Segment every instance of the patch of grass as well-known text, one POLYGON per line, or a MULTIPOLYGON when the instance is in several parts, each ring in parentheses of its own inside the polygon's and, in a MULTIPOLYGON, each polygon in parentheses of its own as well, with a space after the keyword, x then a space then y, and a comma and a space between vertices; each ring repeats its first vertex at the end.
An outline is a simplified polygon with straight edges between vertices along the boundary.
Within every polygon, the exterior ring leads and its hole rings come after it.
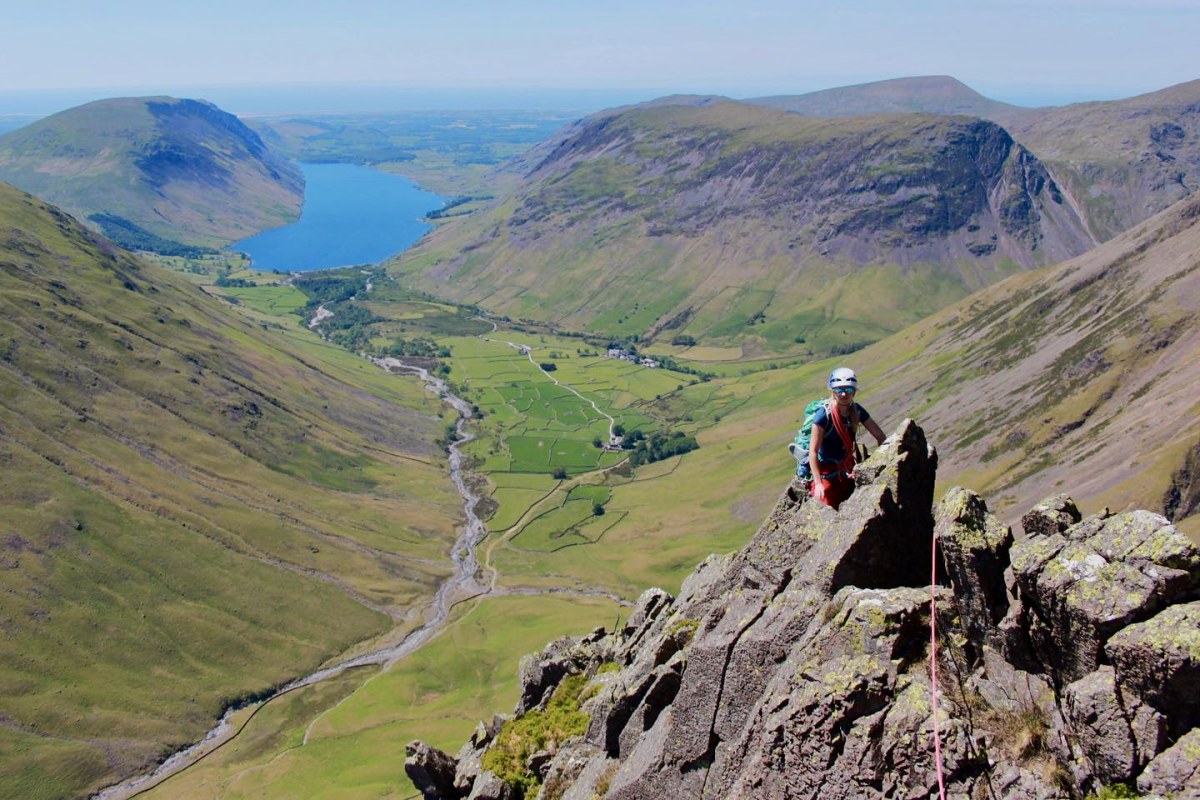
POLYGON ((228 287, 221 289, 224 294, 235 299, 241 304, 265 314, 273 316, 288 317, 293 316, 308 303, 308 298, 294 286, 271 286, 239 287, 228 287))
POLYGON ((612 491, 610 487, 593 485, 580 485, 572 488, 568 494, 568 500, 584 499, 601 505, 605 503, 610 499, 612 491))
POLYGON ((586 732, 590 717, 580 709, 580 694, 588 680, 582 675, 572 675, 564 679, 556 689, 545 709, 534 709, 519 717, 504 723, 482 760, 482 767, 493 772, 510 786, 519 800, 536 792, 540 785, 540 778, 529 769, 528 762, 529 757, 541 751, 554 752, 563 742, 586 732))
POLYGON ((1126 783, 1118 783, 1101 787, 1096 793, 1088 795, 1084 800, 1124 800, 1136 798, 1140 798, 1143 796, 1133 785, 1126 783))
POLYGON ((590 541, 577 530, 577 526, 593 517, 593 502, 586 499, 570 501, 531 520, 512 540, 512 545, 522 549, 546 551, 554 551, 572 544, 586 543, 590 541))

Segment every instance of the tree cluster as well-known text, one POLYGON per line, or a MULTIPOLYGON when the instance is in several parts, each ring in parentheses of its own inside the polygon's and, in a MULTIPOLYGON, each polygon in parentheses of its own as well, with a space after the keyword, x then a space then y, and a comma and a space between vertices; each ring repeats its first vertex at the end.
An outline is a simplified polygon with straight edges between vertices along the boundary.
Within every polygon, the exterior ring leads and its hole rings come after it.
POLYGON ((630 450, 630 464, 635 467, 644 464, 651 463, 694 450, 699 447, 695 438, 680 431, 669 432, 655 432, 647 436, 640 431, 633 431, 625 437, 624 444, 625 448, 630 450))
POLYGON ((129 250, 148 251, 167 256, 194 258, 217 253, 215 249, 188 245, 161 237, 120 216, 108 213, 95 213, 88 216, 89 220, 99 225, 105 236, 118 245, 129 250))
POLYGON ((377 354, 381 356, 403 357, 405 356, 427 358, 446 357, 450 355, 449 348, 444 347, 440 348, 431 339, 421 338, 407 340, 402 337, 396 337, 392 343, 379 348, 377 354))

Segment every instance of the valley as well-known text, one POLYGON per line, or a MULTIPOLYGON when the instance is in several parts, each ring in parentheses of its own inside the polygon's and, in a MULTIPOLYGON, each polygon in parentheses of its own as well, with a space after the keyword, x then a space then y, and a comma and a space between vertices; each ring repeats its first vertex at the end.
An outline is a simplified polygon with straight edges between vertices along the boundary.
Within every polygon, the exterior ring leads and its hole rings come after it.
MULTIPOLYGON (((5 640, 0 771, 26 797, 73 797, 102 788, 199 739, 226 710, 237 735, 172 777, 104 797, 413 797, 403 766, 403 743, 418 736, 450 751, 516 698, 518 660, 558 636, 620 626, 635 598, 650 585, 674 592, 703 558, 742 547, 780 497, 795 465, 785 448, 832 366, 852 363, 863 381, 862 401, 888 432, 915 417, 940 455, 939 494, 958 482, 987 493, 995 513, 1009 524, 1047 494, 1069 491, 1085 513, 1143 507, 1166 512, 1194 539, 1197 420, 1200 201, 1190 194, 1132 225, 1120 214, 1101 226, 1060 163, 1041 159, 1032 129, 928 113, 822 121, 718 98, 675 98, 589 117, 557 132, 467 116, 468 124, 510 133, 468 147, 412 123, 287 118, 252 123, 262 140, 289 152, 412 174, 457 197, 418 246, 382 264, 292 276, 252 270, 239 254, 175 252, 131 256, 47 204, 3 186, 0 396, 5 640), (1132 409, 1174 421, 1145 431, 1125 424, 1132 409), (273 696, 303 674, 321 678, 273 696)), ((985 103, 971 113, 1009 114, 985 103)))

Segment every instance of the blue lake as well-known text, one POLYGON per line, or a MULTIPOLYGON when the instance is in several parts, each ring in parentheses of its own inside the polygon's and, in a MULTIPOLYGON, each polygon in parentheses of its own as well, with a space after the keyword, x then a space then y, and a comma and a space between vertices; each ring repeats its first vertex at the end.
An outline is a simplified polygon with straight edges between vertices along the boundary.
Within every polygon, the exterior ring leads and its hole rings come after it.
POLYGON ((421 220, 427 212, 442 207, 448 199, 421 189, 408 179, 353 165, 341 164, 301 164, 306 181, 305 198, 301 216, 296 223, 261 233, 235 243, 231 249, 249 254, 256 269, 281 272, 302 271, 375 263, 411 246, 432 227, 421 220))

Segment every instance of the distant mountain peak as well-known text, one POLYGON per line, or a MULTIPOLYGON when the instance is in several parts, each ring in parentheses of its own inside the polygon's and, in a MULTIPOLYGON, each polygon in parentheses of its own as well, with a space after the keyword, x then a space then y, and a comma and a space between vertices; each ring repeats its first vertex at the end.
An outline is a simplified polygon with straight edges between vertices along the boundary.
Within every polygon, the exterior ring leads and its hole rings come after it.
POLYGON ((990 118, 1005 111, 1017 111, 1018 107, 989 99, 952 76, 935 75, 898 78, 834 88, 798 95, 786 95, 755 98, 745 101, 808 115, 828 117, 917 112, 948 114, 963 114, 990 118))

